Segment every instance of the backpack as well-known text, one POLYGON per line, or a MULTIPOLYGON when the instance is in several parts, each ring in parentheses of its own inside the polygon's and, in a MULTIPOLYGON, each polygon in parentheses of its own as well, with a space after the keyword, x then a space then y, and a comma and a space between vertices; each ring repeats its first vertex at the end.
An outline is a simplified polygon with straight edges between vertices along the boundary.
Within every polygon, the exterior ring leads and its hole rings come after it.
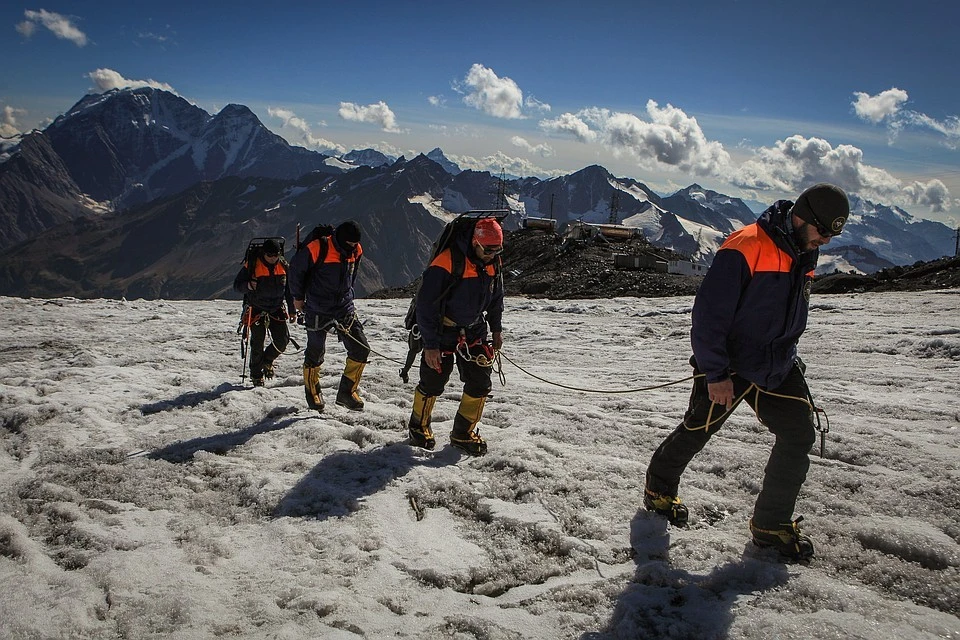
MULTIPOLYGON (((306 236, 302 241, 299 241, 299 230, 298 235, 297 252, 314 240, 327 237, 333 234, 335 230, 334 226, 322 223, 315 226, 306 236)), ((325 243, 321 243, 321 247, 322 257, 325 257, 326 247, 325 243)))
MULTIPOLYGON (((280 248, 280 259, 283 264, 287 264, 284 258, 285 240, 283 237, 276 236, 272 237, 258 237, 254 238, 249 242, 241 262, 250 273, 255 264, 256 260, 263 255, 263 246, 267 240, 273 240, 280 248)), ((244 308, 248 303, 248 294, 245 293, 243 297, 244 308)))
MULTIPOLYGON (((426 263, 424 273, 438 255, 448 248, 451 249, 451 271, 452 281, 433 303, 437 308, 439 317, 444 316, 446 300, 462 279, 466 264, 466 257, 454 241, 463 233, 472 236, 474 227, 479 220, 485 218, 495 218, 500 224, 509 212, 505 210, 492 210, 490 211, 469 211, 459 215, 445 225, 444 229, 433 244, 431 254, 426 263)), ((404 368, 400 370, 400 376, 404 382, 408 382, 408 372, 412 365, 416 355, 422 350, 422 344, 416 325, 416 307, 421 285, 418 285, 404 318, 404 326, 408 331, 408 353, 404 368)), ((498 257, 493 263, 496 277, 501 275, 502 260, 498 257)))
POLYGON ((246 265, 250 265, 263 254, 263 244, 268 240, 272 240, 278 244, 280 248, 280 252, 281 258, 284 254, 285 238, 277 236, 275 237, 260 237, 254 238, 249 242, 243 258, 241 262, 246 265))

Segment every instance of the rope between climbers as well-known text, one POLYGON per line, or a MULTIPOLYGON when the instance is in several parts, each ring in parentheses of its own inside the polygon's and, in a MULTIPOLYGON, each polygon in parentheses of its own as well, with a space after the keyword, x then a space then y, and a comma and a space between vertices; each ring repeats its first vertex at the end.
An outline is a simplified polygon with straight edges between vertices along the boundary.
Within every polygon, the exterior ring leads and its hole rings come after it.
POLYGON ((642 392, 654 390, 686 382, 697 377, 703 376, 703 374, 692 375, 681 379, 661 384, 644 387, 628 389, 618 389, 614 390, 606 389, 593 389, 571 386, 549 380, 539 376, 529 371, 515 362, 501 350, 498 354, 505 359, 511 364, 525 374, 547 384, 570 390, 592 393, 613 394, 618 394, 642 392))

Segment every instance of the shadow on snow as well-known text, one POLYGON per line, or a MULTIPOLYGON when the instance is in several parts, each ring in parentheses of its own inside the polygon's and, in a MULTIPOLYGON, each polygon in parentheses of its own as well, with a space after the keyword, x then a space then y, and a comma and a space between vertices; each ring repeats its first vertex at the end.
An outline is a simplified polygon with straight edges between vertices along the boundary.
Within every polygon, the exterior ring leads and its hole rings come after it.
POLYGON ((775 589, 787 583, 789 574, 784 564, 775 560, 762 559, 751 546, 746 546, 743 557, 714 568, 708 575, 696 575, 670 566, 669 557, 670 538, 667 521, 662 517, 641 509, 631 521, 631 545, 635 553, 636 571, 632 580, 620 595, 610 621, 603 631, 584 634, 580 640, 610 640, 624 638, 685 638, 706 640, 727 638, 734 618, 732 611, 740 596, 775 589))
POLYGON ((277 418, 297 412, 298 408, 292 407, 273 409, 266 417, 247 428, 237 431, 191 439, 186 441, 179 441, 149 453, 145 457, 152 459, 160 459, 173 463, 183 463, 191 460, 197 451, 203 451, 219 455, 223 455, 244 444, 256 435, 283 429, 294 423, 308 418, 294 418, 277 421, 277 418))
POLYGON ((403 476, 416 466, 439 467, 456 463, 461 457, 460 452, 449 446, 433 453, 428 453, 410 446, 403 441, 366 450, 338 452, 327 456, 318 464, 283 497, 273 511, 274 517, 312 517, 320 520, 347 515, 359 509, 365 497, 372 495, 385 487, 392 481, 403 476))
POLYGON ((247 387, 230 383, 224 383, 210 391, 194 391, 185 393, 171 400, 164 400, 141 406, 141 414, 148 415, 181 408, 195 407, 200 404, 216 399, 228 392, 233 391, 242 390, 247 387))

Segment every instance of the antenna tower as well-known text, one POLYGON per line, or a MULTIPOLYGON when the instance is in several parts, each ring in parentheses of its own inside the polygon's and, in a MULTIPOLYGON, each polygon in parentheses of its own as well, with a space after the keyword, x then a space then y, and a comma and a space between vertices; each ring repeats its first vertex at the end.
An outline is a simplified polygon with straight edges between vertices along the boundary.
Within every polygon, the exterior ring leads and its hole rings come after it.
POLYGON ((611 198, 610 207, 609 223, 614 225, 619 224, 618 216, 620 200, 620 191, 615 189, 612 194, 611 198))
POLYGON ((505 171, 502 167, 498 181, 495 208, 497 210, 504 210, 508 209, 507 202, 505 171))

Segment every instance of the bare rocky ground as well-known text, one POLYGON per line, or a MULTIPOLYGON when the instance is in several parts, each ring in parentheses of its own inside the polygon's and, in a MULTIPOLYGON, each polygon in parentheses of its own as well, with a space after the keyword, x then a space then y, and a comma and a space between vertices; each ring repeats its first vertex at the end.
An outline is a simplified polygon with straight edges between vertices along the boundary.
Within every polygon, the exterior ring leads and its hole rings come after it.
MULTIPOLYGON (((597 238, 579 241, 565 241, 554 234, 536 230, 521 230, 507 233, 503 258, 504 279, 507 295, 532 298, 577 299, 625 297, 664 297, 694 295, 703 277, 663 273, 649 269, 633 270, 616 268, 613 263, 613 253, 636 254, 653 253, 666 260, 684 257, 666 250, 653 247, 643 238, 624 240, 597 238)), ((838 273, 817 277, 812 291, 821 294, 837 294, 861 292, 917 291, 960 288, 960 257, 946 257, 939 260, 889 268, 870 275, 838 273)), ((381 290, 368 297, 374 298, 411 297, 418 286, 418 280, 407 287, 381 290)))
MULTIPOLYGON (((638 254, 644 252, 655 254, 665 260, 683 258, 667 250, 655 248, 642 238, 622 240, 599 237, 581 241, 566 241, 556 235, 537 230, 521 230, 507 233, 503 258, 504 281, 507 295, 532 298, 577 299, 628 297, 669 297, 695 294, 703 277, 662 273, 649 269, 637 270, 614 268, 613 253, 638 254)), ((406 287, 386 289, 369 296, 376 298, 410 297, 419 285, 419 280, 406 287)))
POLYGON ((885 269, 874 274, 864 275, 838 273, 825 276, 816 280, 813 289, 815 293, 885 292, 902 291, 918 291, 960 288, 960 258, 954 256, 928 262, 918 262, 909 266, 898 266, 885 269))

